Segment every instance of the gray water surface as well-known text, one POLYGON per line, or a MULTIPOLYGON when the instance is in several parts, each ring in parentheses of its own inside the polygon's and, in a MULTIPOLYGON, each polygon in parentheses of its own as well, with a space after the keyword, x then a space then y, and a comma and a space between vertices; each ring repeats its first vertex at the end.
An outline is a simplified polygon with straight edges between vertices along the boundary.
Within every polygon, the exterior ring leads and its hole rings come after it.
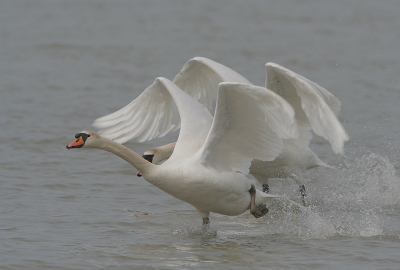
MULTIPOLYGON (((334 1, 321 3, 316 1, 0 1, 0 269, 316 269, 399 269, 400 231, 399 126, 400 102, 400 31, 400 4, 396 1, 334 1), (100 150, 66 151, 65 146, 78 131, 89 129, 94 119, 119 109, 137 96, 159 76, 172 79, 187 61, 196 56, 208 57, 235 70, 257 85, 263 85, 265 77, 264 64, 270 61, 280 64, 316 82, 330 91, 342 101, 341 121, 351 137, 343 157, 334 154, 327 141, 315 136, 310 146, 322 159, 338 169, 316 169, 305 173, 303 180, 307 188, 309 207, 301 206, 296 184, 287 179, 271 179, 271 192, 285 197, 274 202, 268 215, 256 220, 248 212, 233 218, 212 213, 210 232, 201 234, 201 219, 193 207, 168 195, 136 175, 136 170, 119 158, 100 150)), ((164 138, 144 143, 130 142, 125 145, 139 153, 149 148, 177 140, 176 133, 164 138)))

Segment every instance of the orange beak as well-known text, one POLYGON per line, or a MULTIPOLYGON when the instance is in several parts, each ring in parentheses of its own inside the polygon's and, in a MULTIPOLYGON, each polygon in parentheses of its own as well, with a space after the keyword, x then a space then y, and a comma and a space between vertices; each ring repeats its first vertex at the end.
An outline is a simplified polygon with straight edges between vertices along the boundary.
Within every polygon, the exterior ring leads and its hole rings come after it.
POLYGON ((83 146, 85 142, 82 137, 81 135, 80 137, 79 137, 75 140, 66 146, 67 149, 75 148, 79 148, 83 146))

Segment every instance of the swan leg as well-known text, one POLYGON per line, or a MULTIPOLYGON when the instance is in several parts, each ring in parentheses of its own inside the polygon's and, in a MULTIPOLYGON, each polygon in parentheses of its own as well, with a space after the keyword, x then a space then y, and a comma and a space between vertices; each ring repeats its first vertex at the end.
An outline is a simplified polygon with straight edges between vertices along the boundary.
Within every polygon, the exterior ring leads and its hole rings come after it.
POLYGON ((269 184, 262 184, 263 192, 265 193, 269 193, 270 188, 269 190, 269 184))
POLYGON ((304 184, 300 181, 298 176, 292 173, 290 176, 299 186, 299 191, 301 196, 302 202, 304 206, 307 206, 306 197, 306 189, 304 184))
POLYGON ((203 218, 203 228, 205 226, 209 226, 210 222, 209 218, 203 218))
POLYGON ((207 234, 209 232, 210 226, 210 222, 209 218, 203 218, 203 221, 201 230, 202 234, 207 234))
POLYGON ((251 189, 249 191, 251 195, 250 212, 255 218, 259 218, 263 216, 268 213, 269 210, 268 209, 265 204, 259 204, 257 207, 255 204, 255 200, 256 190, 254 185, 251 185, 251 189))
POLYGON ((210 212, 205 211, 198 209, 197 210, 202 218, 203 222, 202 225, 203 231, 207 231, 210 226, 210 220, 209 218, 210 212))
POLYGON ((306 202, 305 197, 306 199, 306 194, 305 185, 303 184, 299 186, 299 190, 302 198, 303 205, 306 206, 306 202))

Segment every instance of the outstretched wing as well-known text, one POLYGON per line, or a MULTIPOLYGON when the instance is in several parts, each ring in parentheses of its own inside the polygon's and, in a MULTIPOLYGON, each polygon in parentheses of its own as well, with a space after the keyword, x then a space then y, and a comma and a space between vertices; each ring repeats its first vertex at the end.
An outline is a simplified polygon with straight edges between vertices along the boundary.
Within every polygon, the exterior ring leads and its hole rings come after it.
MULTIPOLYGON (((132 138, 137 138, 138 141, 143 141, 161 137, 180 128, 181 124, 181 119, 177 105, 180 104, 181 108, 186 101, 188 107, 193 102, 198 103, 185 93, 169 80, 164 78, 157 78, 152 85, 147 88, 139 97, 123 108, 111 114, 98 119, 94 122, 94 126, 100 128, 99 134, 105 137, 120 143, 125 142, 132 138), (181 91, 184 95, 180 94, 181 91)), ((200 105, 203 109, 203 113, 207 116, 211 118, 211 116, 207 109, 200 105)))
POLYGON ((218 86, 220 82, 234 82, 251 84, 247 79, 235 71, 221 64, 207 58, 201 57, 195 57, 187 62, 179 73, 175 77, 173 81, 176 85, 193 97, 210 110, 212 109, 214 101, 217 95, 218 86))
POLYGON ((317 135, 321 136, 329 141, 335 153, 344 153, 344 144, 349 138, 345 130, 337 118, 340 111, 341 104, 339 100, 326 89, 296 73, 281 66, 273 63, 266 63, 266 87, 278 94, 288 101, 295 111, 296 117, 299 127, 299 139, 297 142, 307 147, 312 136, 310 130, 312 129, 317 135))
MULTIPOLYGON (((178 130, 180 127, 180 121, 177 109, 169 94, 164 91, 160 91, 160 87, 165 87, 158 81, 149 86, 140 96, 121 109, 108 115, 96 119, 92 125, 96 128, 100 129, 99 134, 120 143, 124 143, 131 139, 135 138, 140 142, 162 137, 171 132, 178 130)), ((218 84, 224 81, 230 81, 246 83, 251 83, 241 75, 227 67, 209 59, 201 57, 195 57, 187 62, 182 69, 176 76, 173 81, 177 86, 211 110, 217 94, 218 84)))
POLYGON ((196 153, 203 145, 209 132, 213 119, 211 113, 201 104, 192 97, 178 87, 172 82, 165 78, 157 78, 156 81, 163 84, 169 92, 175 103, 178 110, 181 123, 181 128, 177 142, 174 149, 173 156, 176 157, 189 157, 196 153))
POLYGON ((282 139, 292 138, 297 132, 293 109, 282 97, 265 88, 246 84, 232 83, 220 83, 219 88, 216 109, 213 122, 212 127, 204 145, 199 152, 200 161, 207 166, 212 167, 220 171, 239 171, 247 175, 252 159, 258 159, 266 161, 271 161, 281 153, 283 144, 282 139))

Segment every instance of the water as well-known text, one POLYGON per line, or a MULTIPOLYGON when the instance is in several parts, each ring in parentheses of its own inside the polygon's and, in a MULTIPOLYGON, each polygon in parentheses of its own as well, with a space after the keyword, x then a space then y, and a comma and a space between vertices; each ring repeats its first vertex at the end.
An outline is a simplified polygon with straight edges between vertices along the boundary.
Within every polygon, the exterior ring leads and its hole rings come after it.
MULTIPOLYGON (((400 5, 395 1, 335 1, 320 3, 316 1, 201 1, 189 3, 185 1, 39 1, 0 1, 0 198, 0 269, 204 269, 398 269, 400 244, 399 113, 399 84, 400 5), (64 148, 78 131, 89 129, 93 120, 125 105, 153 82, 155 77, 162 76, 172 79, 186 61, 195 56, 209 57, 234 69, 256 84, 264 85, 264 64, 270 60, 295 71, 327 88, 343 102, 340 119, 352 139, 346 144, 346 157, 335 156, 326 141, 314 137, 311 148, 325 161, 339 169, 318 169, 305 173, 304 179, 308 192, 309 207, 301 206, 296 186, 289 180, 272 180, 271 186, 273 194, 282 194, 285 198, 275 201, 266 217, 255 220, 248 212, 235 218, 211 214, 211 229, 205 235, 200 232, 200 218, 192 207, 164 193, 135 175, 136 171, 122 160, 100 150, 68 151, 64 148)), ((176 140, 177 134, 142 144, 130 142, 126 145, 140 153, 148 148, 176 140)))

